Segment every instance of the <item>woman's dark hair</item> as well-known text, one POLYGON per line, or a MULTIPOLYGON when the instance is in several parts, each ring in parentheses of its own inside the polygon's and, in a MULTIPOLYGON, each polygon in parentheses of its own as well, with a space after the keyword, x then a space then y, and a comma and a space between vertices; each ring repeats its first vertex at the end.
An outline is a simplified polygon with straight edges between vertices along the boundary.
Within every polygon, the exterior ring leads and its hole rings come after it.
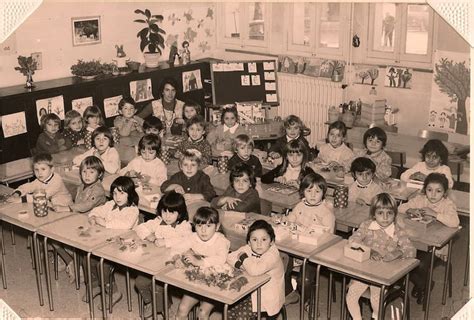
POLYGON ((159 94, 162 99, 164 89, 166 85, 167 84, 171 85, 176 91, 177 92, 181 89, 178 87, 178 83, 174 78, 168 77, 164 79, 163 80, 160 85, 159 90, 159 94))
POLYGON ((128 203, 126 203, 130 206, 133 205, 138 206, 139 198, 138 194, 135 190, 135 185, 133 181, 130 177, 122 176, 120 176, 115 179, 111 185, 110 190, 110 194, 113 198, 113 192, 116 188, 117 189, 128 194, 128 203))
POLYGON ((447 165, 448 163, 448 151, 446 147, 440 140, 436 139, 432 139, 428 141, 427 141, 423 147, 420 151, 420 152, 422 156, 422 161, 425 161, 425 158, 427 154, 431 153, 435 153, 440 157, 442 165, 447 165))
POLYGON ((197 210, 195 216, 194 214, 193 221, 194 225, 200 225, 209 223, 212 224, 218 224, 219 222, 219 215, 217 210, 213 208, 209 207, 205 206, 207 207, 201 207, 197 210))
POLYGON ((446 194, 449 188, 449 183, 447 177, 443 174, 434 172, 430 174, 425 178, 423 186, 422 193, 426 194, 426 189, 429 183, 436 183, 440 184, 443 188, 446 194))
POLYGON ((250 183, 252 188, 255 188, 256 184, 256 180, 255 175, 252 168, 248 165, 244 163, 242 163, 235 165, 232 169, 229 177, 230 185, 233 187, 234 180, 237 178, 243 177, 245 173, 249 177, 250 183))
POLYGON ((161 140, 157 135, 153 134, 145 134, 140 140, 138 146, 138 154, 140 155, 142 150, 146 149, 148 147, 151 149, 156 151, 158 156, 160 152, 161 148, 161 140))
POLYGON ((92 144, 95 148, 95 138, 100 134, 104 134, 109 140, 109 147, 113 147, 114 145, 114 141, 112 133, 108 127, 104 126, 100 126, 94 130, 91 136, 92 144))
POLYGON ((304 191, 308 188, 313 186, 317 186, 318 188, 322 190, 323 194, 322 199, 325 199, 325 197, 327 190, 327 183, 325 179, 320 174, 312 172, 312 173, 307 174, 301 181, 299 189, 300 198, 304 198, 304 191))
POLYGON ((386 132, 382 129, 378 127, 374 127, 369 129, 364 133, 363 140, 364 146, 367 147, 367 142, 368 138, 373 138, 375 137, 382 142, 382 146, 385 147, 387 142, 387 136, 386 132))
POLYGON ((275 241, 275 233, 273 228, 267 221, 263 220, 256 220, 249 228, 248 233, 247 231, 246 242, 248 243, 250 242, 250 238, 252 233, 257 230, 265 230, 270 237, 270 241, 275 241))
POLYGON ((162 216, 162 212, 165 211, 174 212, 178 212, 178 216, 177 221, 178 224, 182 222, 188 220, 188 213, 186 204, 183 195, 178 193, 174 191, 171 191, 164 194, 160 200, 157 206, 156 213, 158 216, 162 216))

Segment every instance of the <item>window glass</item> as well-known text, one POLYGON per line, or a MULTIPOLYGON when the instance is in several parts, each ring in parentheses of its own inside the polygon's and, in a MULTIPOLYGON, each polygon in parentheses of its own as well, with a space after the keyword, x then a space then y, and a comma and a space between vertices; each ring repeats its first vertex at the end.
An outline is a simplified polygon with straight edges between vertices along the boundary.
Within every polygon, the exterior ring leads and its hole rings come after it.
POLYGON ((427 54, 428 47, 429 23, 430 16, 429 13, 429 5, 407 5, 407 25, 406 44, 405 48, 406 53, 413 54, 427 54))
POLYGON ((292 33, 292 38, 293 44, 307 46, 311 46, 311 8, 311 4, 307 3, 293 3, 293 15, 292 20, 293 24, 292 33))
POLYGON ((320 17, 319 34, 319 47, 335 48, 339 48, 340 44, 340 38, 339 40, 340 30, 340 3, 321 3, 320 6, 321 13, 320 17))
POLYGON ((250 40, 264 40, 264 34, 265 32, 264 27, 265 17, 264 6, 262 2, 253 2, 248 4, 248 32, 249 30, 248 36, 250 40))
POLYGON ((224 3, 224 14, 225 16, 223 20, 225 24, 225 38, 236 38, 236 39, 240 38, 240 15, 241 13, 239 7, 239 3, 224 3))
POLYGON ((396 5, 392 3, 380 3, 375 5, 374 19, 373 32, 374 35, 373 40, 373 49, 377 51, 394 52, 395 28, 395 23, 397 22, 396 11, 396 5))

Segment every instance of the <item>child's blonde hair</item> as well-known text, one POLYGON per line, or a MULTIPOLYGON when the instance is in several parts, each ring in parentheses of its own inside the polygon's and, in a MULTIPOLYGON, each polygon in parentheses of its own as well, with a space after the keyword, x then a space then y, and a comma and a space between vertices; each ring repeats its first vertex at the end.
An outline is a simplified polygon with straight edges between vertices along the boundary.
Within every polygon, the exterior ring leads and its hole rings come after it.
POLYGON ((81 121, 84 127, 84 120, 79 112, 75 110, 71 110, 67 112, 66 112, 65 116, 64 123, 65 128, 68 128, 71 121, 79 117, 81 118, 81 121))
POLYGON ((86 108, 83 114, 83 118, 86 123, 88 122, 88 118, 93 117, 98 117, 99 119, 99 126, 104 126, 105 124, 105 122, 101 111, 97 106, 93 105, 86 108))
POLYGON ((370 217, 375 220, 375 212, 377 209, 384 208, 390 209, 394 214, 396 218, 396 216, 398 212, 398 208, 396 200, 390 195, 387 193, 380 193, 373 197, 371 202, 370 209, 370 217))
POLYGON ((234 140, 232 145, 234 153, 235 152, 237 152, 237 150, 240 146, 245 145, 250 145, 252 148, 253 151, 255 143, 254 142, 248 135, 244 134, 239 134, 241 135, 236 136, 234 140))
POLYGON ((202 160, 202 156, 200 152, 196 150, 190 151, 192 150, 186 150, 182 152, 182 155, 180 159, 179 160, 179 165, 181 166, 184 160, 187 159, 193 161, 195 161, 198 165, 198 166, 200 165, 202 160))
POLYGON ((284 127, 285 129, 291 127, 289 126, 297 125, 299 128, 301 132, 305 127, 302 121, 298 116, 294 115, 290 115, 284 119, 284 127))
POLYGON ((58 115, 57 115, 53 113, 48 113, 50 114, 43 115, 41 118, 41 127, 44 131, 46 126, 46 125, 49 121, 53 121, 59 125, 60 128, 61 126, 61 120, 58 115))

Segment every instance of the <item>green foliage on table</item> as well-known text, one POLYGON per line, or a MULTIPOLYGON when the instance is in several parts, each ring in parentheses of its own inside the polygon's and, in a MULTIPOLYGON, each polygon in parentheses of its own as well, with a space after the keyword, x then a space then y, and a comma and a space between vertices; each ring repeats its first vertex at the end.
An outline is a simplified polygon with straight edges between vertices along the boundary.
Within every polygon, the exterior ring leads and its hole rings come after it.
POLYGON ((167 34, 163 29, 159 27, 158 23, 162 22, 164 18, 162 15, 152 15, 149 9, 141 10, 136 8, 135 13, 142 15, 147 19, 138 19, 134 20, 134 22, 146 24, 147 26, 142 29, 137 33, 137 37, 140 38, 140 49, 143 53, 146 47, 149 53, 162 53, 160 47, 164 50, 164 37, 160 34, 167 34))
POLYGON ((79 59, 77 64, 71 66, 71 73, 76 76, 94 76, 99 75, 103 73, 103 67, 102 63, 98 60, 86 61, 81 60, 83 59, 79 59))
POLYGON ((37 68, 37 62, 31 56, 27 57, 21 55, 17 57, 18 61, 19 67, 15 67, 14 69, 21 72, 21 73, 26 76, 28 75, 32 75, 36 72, 34 72, 37 68))

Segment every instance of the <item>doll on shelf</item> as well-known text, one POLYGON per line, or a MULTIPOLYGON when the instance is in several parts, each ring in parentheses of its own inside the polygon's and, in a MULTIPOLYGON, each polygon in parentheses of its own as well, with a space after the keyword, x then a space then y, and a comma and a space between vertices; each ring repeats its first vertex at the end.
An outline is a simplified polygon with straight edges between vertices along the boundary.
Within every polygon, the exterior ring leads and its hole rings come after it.
POLYGON ((185 64, 189 64, 191 60, 190 58, 189 43, 188 41, 183 41, 182 45, 183 49, 181 53, 182 62, 185 66, 185 64))

